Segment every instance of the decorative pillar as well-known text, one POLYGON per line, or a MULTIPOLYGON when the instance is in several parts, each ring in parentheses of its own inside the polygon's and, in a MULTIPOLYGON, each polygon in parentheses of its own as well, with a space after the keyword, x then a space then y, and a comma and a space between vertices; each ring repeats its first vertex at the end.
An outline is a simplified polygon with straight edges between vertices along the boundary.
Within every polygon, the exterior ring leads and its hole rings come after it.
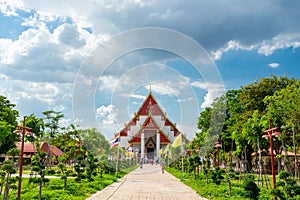
POLYGON ((160 135, 159 130, 157 130, 156 139, 156 145, 157 155, 157 159, 160 159, 160 153, 159 155, 160 145, 160 135))
POLYGON ((145 149, 144 151, 145 147, 145 142, 144 129, 141 134, 141 158, 144 158, 144 153, 145 149))

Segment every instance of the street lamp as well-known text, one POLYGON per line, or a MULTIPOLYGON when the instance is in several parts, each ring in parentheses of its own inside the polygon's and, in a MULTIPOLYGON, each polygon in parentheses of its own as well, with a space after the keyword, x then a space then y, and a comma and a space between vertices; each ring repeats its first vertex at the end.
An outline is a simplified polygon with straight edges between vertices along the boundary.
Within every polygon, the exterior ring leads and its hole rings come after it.
POLYGON ((23 167, 23 160, 24 144, 24 140, 25 134, 31 134, 30 130, 33 130, 30 128, 26 127, 26 118, 24 115, 23 126, 17 126, 17 130, 14 131, 14 133, 22 134, 21 135, 21 152, 20 159, 19 174, 18 191, 18 195, 17 199, 20 200, 21 192, 22 173, 23 167))
MULTIPOLYGON (((275 164, 273 148, 273 136, 278 137, 281 133, 276 130, 278 130, 277 126, 276 128, 272 128, 272 122, 270 118, 269 121, 269 129, 264 131, 265 135, 261 136, 266 139, 270 139, 270 145, 271 157, 272 173, 273 186, 274 190, 276 187, 276 183, 275 168, 275 164)), ((275 194, 274 196, 274 200, 277 200, 277 198, 275 194)))
POLYGON ((218 168, 220 165, 219 151, 219 148, 223 147, 222 146, 220 142, 219 141, 218 139, 215 143, 215 147, 217 148, 217 161, 218 159, 217 164, 218 168))

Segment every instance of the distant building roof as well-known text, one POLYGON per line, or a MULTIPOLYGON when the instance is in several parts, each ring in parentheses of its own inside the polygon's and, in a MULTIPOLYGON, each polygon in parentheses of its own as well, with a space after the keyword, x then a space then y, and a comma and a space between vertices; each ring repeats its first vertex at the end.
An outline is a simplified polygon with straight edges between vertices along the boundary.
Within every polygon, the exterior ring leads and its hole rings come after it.
MULTIPOLYGON (((54 156, 60 156, 64 155, 64 152, 62 151, 57 147, 53 145, 49 145, 48 143, 44 142, 40 142, 40 150, 46 152, 44 153, 50 154, 54 156)), ((29 142, 25 142, 24 145, 24 154, 33 154, 37 152, 36 146, 29 142)), ((20 150, 21 150, 21 142, 16 142, 16 148, 20 150)))

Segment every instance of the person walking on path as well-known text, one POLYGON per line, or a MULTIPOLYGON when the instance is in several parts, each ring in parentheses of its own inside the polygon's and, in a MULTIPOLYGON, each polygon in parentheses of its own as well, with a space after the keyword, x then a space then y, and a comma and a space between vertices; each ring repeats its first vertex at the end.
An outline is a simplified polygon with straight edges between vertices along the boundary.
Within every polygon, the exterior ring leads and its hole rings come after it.
POLYGON ((140 165, 141 170, 143 167, 143 159, 140 159, 140 164, 139 162, 140 165))
POLYGON ((164 169, 165 165, 163 159, 161 162, 161 166, 162 174, 164 174, 164 169))

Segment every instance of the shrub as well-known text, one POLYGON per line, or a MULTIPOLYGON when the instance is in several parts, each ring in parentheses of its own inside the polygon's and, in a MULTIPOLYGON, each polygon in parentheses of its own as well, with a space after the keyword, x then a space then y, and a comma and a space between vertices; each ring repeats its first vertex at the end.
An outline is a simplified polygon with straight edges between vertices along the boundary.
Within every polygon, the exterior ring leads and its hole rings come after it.
POLYGON ((254 180, 255 180, 255 177, 252 175, 248 175, 244 181, 243 186, 243 187, 246 192, 246 196, 250 198, 251 199, 257 200, 260 192, 260 190, 254 180))
POLYGON ((45 173, 49 175, 53 175, 57 172, 53 169, 50 169, 45 173))
POLYGON ((276 184, 277 188, 272 190, 272 194, 276 195, 278 197, 282 200, 291 199, 300 199, 300 187, 296 180, 290 178, 290 176, 289 172, 285 171, 283 171, 279 173, 278 178, 279 176, 279 180, 276 184))
POLYGON ((224 176, 223 178, 222 174, 224 171, 225 170, 218 168, 220 167, 215 167, 215 170, 213 171, 211 171, 211 178, 214 180, 212 181, 218 185, 220 185, 222 179, 224 179, 224 176))

